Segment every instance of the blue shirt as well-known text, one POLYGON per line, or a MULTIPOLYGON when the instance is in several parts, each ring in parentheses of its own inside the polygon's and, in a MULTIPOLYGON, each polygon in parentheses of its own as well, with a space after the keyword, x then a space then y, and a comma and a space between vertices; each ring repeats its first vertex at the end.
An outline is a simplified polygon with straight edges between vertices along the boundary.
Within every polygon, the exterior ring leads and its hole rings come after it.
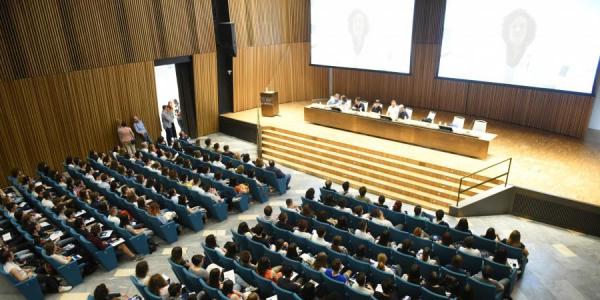
POLYGON ((142 134, 146 132, 145 126, 144 125, 142 121, 141 120, 137 122, 132 123, 136 132, 142 134))
POLYGON ((334 276, 333 274, 333 270, 331 269, 326 269, 325 274, 326 276, 340 282, 345 283, 346 283, 347 279, 345 275, 343 274, 338 274, 334 276))

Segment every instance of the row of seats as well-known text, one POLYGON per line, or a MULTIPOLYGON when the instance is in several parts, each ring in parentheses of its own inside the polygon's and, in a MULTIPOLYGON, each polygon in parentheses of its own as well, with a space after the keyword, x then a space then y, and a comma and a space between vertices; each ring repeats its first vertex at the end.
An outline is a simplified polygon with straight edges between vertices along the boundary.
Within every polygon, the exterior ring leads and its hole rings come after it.
POLYGON ((199 232, 204 226, 203 216, 204 218, 203 211, 189 212, 185 206, 177 204, 161 195, 156 193, 150 189, 145 187, 134 180, 120 174, 101 164, 90 160, 90 165, 96 169, 111 176, 120 182, 128 186, 133 188, 138 192, 146 196, 146 198, 156 201, 159 205, 177 213, 181 224, 191 229, 195 232, 199 232))
MULTIPOLYGON (((241 161, 231 157, 225 156, 211 150, 196 146, 186 141, 181 141, 180 143, 184 149, 194 151, 199 150, 202 154, 207 155, 213 160, 220 156, 222 164, 226 164, 230 163, 232 167, 236 167, 240 165, 243 165, 245 169, 254 171, 257 178, 263 182, 277 190, 280 195, 284 195, 287 190, 287 186, 286 182, 284 178, 277 178, 276 174, 273 172, 262 168, 258 168, 251 164, 244 163, 241 161)), ((158 145, 163 149, 169 148, 167 146, 163 145, 158 145)))

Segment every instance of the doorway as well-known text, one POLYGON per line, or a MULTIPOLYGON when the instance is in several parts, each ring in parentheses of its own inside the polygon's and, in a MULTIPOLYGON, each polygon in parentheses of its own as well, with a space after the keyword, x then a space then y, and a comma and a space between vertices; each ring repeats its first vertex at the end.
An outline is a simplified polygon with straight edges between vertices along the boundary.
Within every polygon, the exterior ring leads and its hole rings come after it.
POLYGON ((197 136, 195 97, 193 71, 192 57, 181 57, 157 61, 155 63, 155 76, 157 95, 157 103, 159 114, 159 119, 161 119, 161 135, 166 137, 166 133, 163 127, 161 115, 164 106, 169 105, 173 107, 176 118, 174 124, 177 135, 182 131, 192 138, 197 136))

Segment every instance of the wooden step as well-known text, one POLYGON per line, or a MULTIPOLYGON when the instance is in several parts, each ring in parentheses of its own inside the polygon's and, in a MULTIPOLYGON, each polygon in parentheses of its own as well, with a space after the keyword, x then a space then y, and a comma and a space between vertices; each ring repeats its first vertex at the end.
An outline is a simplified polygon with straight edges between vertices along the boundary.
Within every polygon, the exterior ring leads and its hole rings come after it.
MULTIPOLYGON (((368 160, 355 157, 341 153, 331 151, 305 143, 300 143, 290 139, 284 139, 269 135, 263 135, 263 147, 283 150, 283 147, 289 148, 293 151, 301 150, 317 157, 323 157, 331 160, 334 162, 341 162, 366 169, 366 175, 373 172, 370 176, 389 180, 401 185, 403 181, 409 185, 428 186, 434 188, 433 194, 436 189, 441 189, 442 192, 449 193, 455 196, 458 191, 459 186, 456 182, 451 182, 438 178, 433 178, 421 173, 416 172, 383 164, 377 160, 368 160)), ((479 189, 475 189, 465 192, 465 195, 470 196, 476 195, 479 189)))
MULTIPOLYGON (((436 179, 458 184, 464 172, 452 169, 410 159, 402 158, 384 153, 349 145, 345 145, 332 141, 331 144, 327 140, 302 134, 297 134, 293 132, 276 128, 268 127, 263 130, 263 137, 274 137, 282 139, 291 140, 299 143, 308 144, 321 149, 354 157, 369 161, 372 161, 374 157, 383 164, 387 165, 391 167, 401 169, 415 173, 419 173, 436 179)), ((479 180, 465 179, 462 186, 473 186, 479 183, 479 180)), ((493 182, 477 187, 481 190, 486 190, 494 186, 493 182)), ((498 180, 494 182, 502 182, 498 180)))
POLYGON ((388 181, 369 177, 359 172, 347 172, 346 170, 338 168, 334 165, 319 162, 315 159, 307 158, 276 150, 269 148, 263 148, 263 153, 277 158, 278 163, 282 159, 286 160, 286 161, 304 165, 306 167, 336 175, 342 178, 347 178, 351 180, 375 187, 379 189, 386 190, 412 198, 427 202, 431 202, 441 206, 448 206, 456 203, 456 200, 448 197, 439 196, 423 192, 412 187, 406 186, 399 187, 394 185, 388 181))
MULTIPOLYGON (((346 171, 351 174, 359 174, 365 178, 381 180, 391 186, 405 188, 405 187, 421 191, 430 195, 449 199, 456 197, 458 188, 454 191, 438 187, 438 186, 420 182, 405 178, 379 171, 370 166, 361 166, 358 162, 350 160, 349 162, 343 161, 337 157, 331 158, 325 156, 309 154, 302 145, 298 145, 290 147, 268 141, 263 139, 263 151, 275 150, 286 154, 304 158, 346 171)), ((474 191, 469 194, 474 195, 474 191)))
POLYGON ((269 159, 273 159, 277 161, 277 163, 305 173, 311 175, 325 179, 328 179, 338 184, 348 181, 353 189, 357 189, 362 186, 366 187, 370 194, 374 194, 383 195, 392 201, 397 200, 413 205, 419 205, 426 209, 434 211, 441 209, 447 213, 450 211, 447 205, 441 205, 430 202, 412 198, 405 195, 395 193, 388 190, 373 186, 342 176, 311 168, 301 163, 292 162, 280 157, 265 153, 262 158, 269 159))

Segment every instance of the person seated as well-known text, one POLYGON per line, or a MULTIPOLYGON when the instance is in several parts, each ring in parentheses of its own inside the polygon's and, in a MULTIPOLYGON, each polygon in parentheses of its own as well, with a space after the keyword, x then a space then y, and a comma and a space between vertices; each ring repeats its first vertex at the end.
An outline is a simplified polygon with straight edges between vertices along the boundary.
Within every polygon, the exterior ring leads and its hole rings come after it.
POLYGON ((410 268, 406 273, 402 275, 402 280, 404 280, 410 283, 416 284, 417 285, 421 285, 423 279, 421 275, 420 267, 417 263, 413 263, 410 268))
POLYGON ((454 229, 458 230, 459 231, 467 233, 472 234, 471 230, 469 230, 469 226, 468 221, 466 218, 460 218, 458 222, 454 229))
POLYGON ((362 102, 360 97, 356 97, 353 104, 352 109, 353 111, 364 112, 366 111, 366 107, 365 106, 362 102))
POLYGON ((523 243, 521 241, 521 235, 519 231, 517 230, 513 230, 510 234, 508 239, 504 239, 500 242, 502 243, 513 247, 522 249, 522 254, 523 254, 520 260, 519 261, 519 270, 518 272, 519 276, 523 274, 522 273, 528 261, 528 257, 529 253, 527 249, 523 243))
POLYGON ((221 292, 228 298, 234 300, 241 300, 244 298, 242 294, 234 289, 234 283, 232 280, 228 279, 222 283, 221 290, 221 292))
POLYGON ((362 202, 369 204, 371 204, 371 200, 367 197, 366 198, 367 188, 364 186, 363 186, 359 188, 359 195, 356 196, 355 199, 362 202))
POLYGON ((311 266, 313 270, 316 270, 322 272, 326 272, 327 268, 327 262, 328 258, 327 254, 323 252, 319 252, 316 256, 314 261, 311 266))
POLYGON ((264 278, 272 281, 276 283, 279 278, 279 276, 272 270, 271 263, 268 257, 264 256, 257 261, 257 271, 258 275, 263 277, 264 278))
POLYGON ((397 104, 396 100, 391 100, 391 103, 387 110, 386 115, 388 117, 395 121, 398 117, 399 111, 399 107, 397 104))
POLYGON ((504 278, 499 281, 492 278, 493 274, 493 268, 489 265, 484 265, 480 272, 472 276, 472 278, 483 283, 489 284, 495 286, 497 293, 505 293, 505 288, 510 284, 510 280, 508 278, 504 278))
POLYGON ((499 236, 498 235, 493 227, 489 227, 484 235, 480 236, 482 237, 489 240, 500 242, 499 236))
POLYGON ((286 209, 294 211, 299 211, 299 206, 296 204, 294 202, 291 198, 287 198, 285 202, 286 204, 286 209))
POLYGON ((281 268, 281 276, 277 281, 277 286, 278 286, 286 290, 299 294, 301 290, 301 286, 297 283, 292 280, 293 271, 291 267, 292 266, 286 265, 288 264, 283 264, 281 268))
POLYGON ((192 262, 188 264, 188 270, 193 274, 205 280, 205 281, 208 280, 209 273, 208 272, 204 267, 203 269, 204 261, 204 256, 199 254, 195 254, 197 255, 192 256, 191 261, 192 262))
POLYGON ((94 300, 105 300, 124 299, 128 299, 128 297, 119 293, 111 293, 105 283, 99 284, 101 285, 96 286, 93 292, 93 294, 94 300))
POLYGON ((325 185, 324 185, 323 189, 326 190, 334 192, 336 192, 335 189, 332 188, 332 181, 328 179, 328 180, 325 181, 325 185))
POLYGON ((174 263, 175 264, 182 266, 188 269, 190 265, 190 263, 183 258, 183 251, 181 247, 177 246, 172 248, 171 252, 170 261, 174 263))
POLYGON ((363 206, 359 205, 356 205, 353 210, 354 215, 363 219, 368 220, 370 215, 370 214, 364 212, 363 206))
POLYGON ((372 217, 371 221, 376 224, 392 228, 394 226, 390 220, 385 219, 385 217, 383 213, 380 209, 377 208, 372 211, 372 217))
POLYGON ((305 192, 305 196, 304 197, 309 200, 315 200, 315 192, 314 188, 310 188, 305 192))
POLYGON ((294 235, 310 240, 312 236, 308 231, 308 222, 304 219, 300 219, 298 222, 298 228, 295 230, 293 232, 294 235))
POLYGON ((278 253, 282 255, 286 255, 287 253, 288 243, 286 242, 281 238, 280 238, 276 240, 275 241, 275 242, 271 244, 270 249, 270 250, 278 253))
MULTIPOLYGON (((104 241, 100 236, 102 230, 99 224, 94 224, 87 233, 86 238, 100 250, 104 250, 110 246, 110 244, 104 241)), ((129 258, 134 261, 141 261, 142 257, 133 253, 125 243, 121 243, 115 247, 117 251, 123 254, 129 258)))
POLYGON ((417 252, 416 257, 418 259, 429 264, 433 265, 437 265, 437 261, 436 260, 431 258, 432 251, 430 247, 424 247, 417 252))
POLYGON ((373 267, 374 267, 379 270, 388 273, 393 274, 393 270, 386 265, 387 263, 387 256, 383 253, 379 253, 377 256, 377 260, 374 264, 373 262, 373 267))
POLYGON ((205 282, 211 287, 217 289, 221 289, 222 287, 222 283, 221 279, 222 277, 221 268, 217 267, 213 267, 209 272, 209 276, 207 281, 205 282))
POLYGON ((388 207, 385 203, 386 199, 384 195, 380 195, 378 198, 377 203, 374 203, 374 205, 385 209, 389 209, 389 205, 388 207))
POLYGON ((441 236, 440 240, 436 242, 444 246, 451 248, 455 248, 452 237, 448 231, 445 231, 441 236))
POLYGON ((256 265, 255 265, 251 263, 252 259, 251 253, 247 250, 243 250, 245 251, 241 251, 238 257, 238 261, 241 266, 252 270, 256 271, 256 265))
POLYGON ((438 294, 439 295, 446 296, 445 292, 445 288, 441 285, 438 273, 436 271, 432 271, 429 276, 430 277, 426 278, 425 282, 423 285, 423 287, 434 293, 438 294))
POLYGON ((509 266, 508 259, 508 253, 506 248, 502 247, 498 247, 492 257, 487 258, 492 260, 492 261, 497 263, 503 265, 509 266))
POLYGON ((252 238, 252 234, 248 225, 247 222, 242 222, 238 224, 237 234, 245 236, 247 238, 252 238))
POLYGON ((226 253, 224 249, 218 246, 216 239, 216 236, 213 234, 209 234, 205 239, 205 246, 210 249, 214 249, 217 253, 223 256, 225 256, 226 253))
POLYGON ((429 221, 429 218, 428 218, 424 215, 422 211, 422 207, 420 205, 416 205, 414 208, 414 218, 426 221, 429 221))
POLYGON ((349 197, 353 197, 351 193, 349 192, 350 184, 348 181, 346 181, 342 183, 342 191, 339 192, 341 195, 349 197))
POLYGON ((398 251, 401 253, 415 257, 416 255, 414 251, 412 249, 412 241, 408 238, 403 240, 400 246, 397 250, 398 251))
MULTIPOLYGON (((301 211, 301 215, 310 218, 314 218, 315 216, 314 212, 310 206, 309 204, 304 204, 302 207, 301 211)), ((326 220, 318 219, 321 222, 326 222, 326 220)), ((324 210, 323 212, 326 214, 327 214, 324 210)))
POLYGON ((462 246, 459 247, 458 251, 464 253, 474 256, 481 257, 481 251, 478 249, 474 248, 473 243, 474 245, 474 240, 473 236, 468 236, 464 238, 462 246))
POLYGON ((346 199, 342 198, 339 198, 336 203, 338 205, 334 206, 335 209, 343 211, 343 212, 352 213, 352 209, 348 207, 346 207, 346 199))
POLYGON ((44 244, 44 249, 47 255, 54 259, 57 262, 62 265, 64 265, 69 264, 72 260, 73 262, 73 257, 69 256, 65 256, 61 254, 58 247, 56 247, 53 241, 50 240, 45 243, 44 244))
POLYGON ((352 288, 353 289, 361 294, 368 295, 373 295, 374 291, 372 287, 368 282, 367 284, 367 277, 364 272, 359 272, 356 276, 355 280, 356 282, 351 286, 352 288))
POLYGON ((390 231, 386 229, 387 230, 382 231, 382 232, 376 241, 377 244, 382 246, 387 247, 395 248, 396 246, 395 241, 394 243, 391 239, 390 231))
POLYGON ((436 216, 436 218, 434 222, 435 223, 442 226, 449 227, 449 224, 443 220, 445 212, 441 209, 438 209, 435 214, 436 216))
POLYGON ((287 246, 286 255, 285 253, 286 258, 297 261, 302 262, 303 260, 300 256, 298 252, 298 247, 296 243, 292 242, 287 246))
POLYGON ((367 257, 367 251, 368 247, 363 244, 360 244, 357 248, 357 249, 353 257, 355 259, 362 262, 371 263, 371 259, 367 257))
POLYGON ((418 226, 414 228, 412 234, 413 235, 417 237, 422 238, 429 239, 429 235, 420 227, 419 228, 418 226))
POLYGON ((271 206, 269 205, 268 205, 263 208, 263 210, 264 216, 260 216, 259 218, 263 221, 273 224, 275 223, 275 221, 272 217, 272 213, 273 211, 271 206))
POLYGON ((336 107, 340 105, 340 95, 336 93, 336 94, 330 96, 329 100, 327 101, 326 105, 330 107, 336 107))
POLYGON ((376 99, 371 109, 371 112, 379 114, 381 114, 383 110, 383 105, 380 101, 379 99, 376 99))
POLYGON ((212 140, 210 138, 206 138, 208 139, 205 139, 204 144, 205 145, 204 148, 205 149, 210 151, 211 149, 212 140))
POLYGON ((270 164, 265 169, 268 171, 274 172, 277 178, 278 179, 285 178, 286 182, 286 186, 289 190, 289 184, 291 180, 291 174, 284 174, 280 169, 275 166, 275 161, 273 160, 269 160, 268 164, 270 164))
POLYGON ((402 120, 410 118, 404 106, 405 105, 400 104, 398 107, 398 119, 402 119, 402 120))
POLYGON ((236 154, 231 151, 230 150, 229 145, 225 145, 224 144, 223 149, 222 155, 228 157, 233 158, 235 155, 236 154))
POLYGON ((331 244, 327 241, 324 238, 324 237, 326 233, 326 229, 322 227, 319 227, 315 232, 313 229, 313 233, 311 237, 311 241, 316 244, 327 247, 331 247, 331 244))
POLYGON ((383 282, 381 284, 381 291, 375 291, 374 295, 373 296, 378 300, 398 300, 402 298, 398 295, 394 280, 390 278, 385 278, 383 282))
POLYGON ((267 239, 264 235, 264 230, 263 226, 259 223, 253 229, 254 235, 252 238, 253 241, 263 244, 266 247, 270 247, 269 243, 267 239))
POLYGON ((348 254, 348 250, 342 245, 342 237, 338 235, 337 235, 333 237, 331 245, 331 249, 334 251, 344 254, 348 254))
POLYGON ((347 282, 349 277, 352 273, 349 269, 346 273, 341 273, 342 269, 342 264, 340 259, 339 258, 335 258, 332 262, 331 266, 332 267, 325 270, 325 275, 330 278, 337 281, 344 283, 346 283, 347 282))
POLYGON ((276 227, 289 231, 293 231, 293 225, 292 227, 289 223, 288 225, 288 218, 287 213, 283 212, 282 211, 279 215, 278 220, 275 224, 276 227))
POLYGON ((354 236, 360 239, 366 240, 371 242, 375 242, 375 238, 369 233, 367 232, 367 228, 368 224, 366 220, 360 220, 354 232, 354 236))
POLYGON ((468 273, 463 267, 463 259, 461 255, 457 254, 452 257, 451 262, 451 263, 445 266, 447 269, 454 272, 463 274, 468 275, 468 273))
POLYGON ((135 271, 135 276, 138 281, 144 285, 147 286, 149 282, 150 277, 148 276, 149 268, 148 263, 145 261, 140 261, 136 264, 135 271))

